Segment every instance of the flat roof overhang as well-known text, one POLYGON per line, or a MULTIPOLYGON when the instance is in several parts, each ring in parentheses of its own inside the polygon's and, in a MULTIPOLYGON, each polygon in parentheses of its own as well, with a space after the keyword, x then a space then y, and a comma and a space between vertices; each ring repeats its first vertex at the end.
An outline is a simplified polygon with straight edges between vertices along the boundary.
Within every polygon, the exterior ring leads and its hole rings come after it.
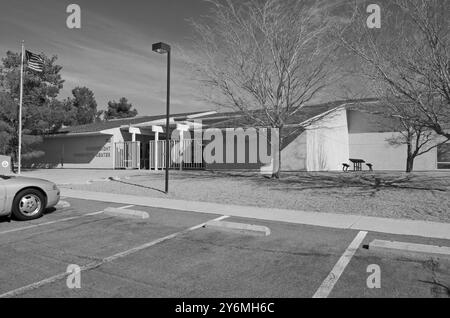
POLYGON ((113 134, 106 133, 100 132, 87 132, 85 133, 66 133, 47 135, 42 136, 45 138, 57 139, 60 138, 71 138, 82 137, 101 136, 113 136, 113 134))

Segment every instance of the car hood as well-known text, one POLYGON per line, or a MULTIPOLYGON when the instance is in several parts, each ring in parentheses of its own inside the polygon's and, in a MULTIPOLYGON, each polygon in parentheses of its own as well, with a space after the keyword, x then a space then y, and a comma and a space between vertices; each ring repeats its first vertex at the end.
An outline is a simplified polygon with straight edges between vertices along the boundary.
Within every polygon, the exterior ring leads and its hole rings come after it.
POLYGON ((43 179, 19 176, 9 175, 0 175, 0 179, 5 181, 9 184, 15 184, 37 186, 41 186, 46 188, 50 188, 53 187, 54 183, 50 181, 43 179))

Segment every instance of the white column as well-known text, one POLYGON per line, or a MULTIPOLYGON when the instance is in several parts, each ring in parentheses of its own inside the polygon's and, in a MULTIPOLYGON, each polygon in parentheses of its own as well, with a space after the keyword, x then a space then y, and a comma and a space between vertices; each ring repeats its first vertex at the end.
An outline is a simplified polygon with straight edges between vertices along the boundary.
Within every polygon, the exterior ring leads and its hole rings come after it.
POLYGON ((135 127, 131 127, 130 125, 129 130, 129 132, 132 136, 132 142, 136 142, 136 135, 138 134, 142 134, 141 129, 135 127))
POLYGON ((115 163, 116 158, 116 154, 115 139, 113 135, 111 138, 111 144, 112 160, 113 170, 117 169, 116 168, 116 161, 115 163))
POLYGON ((155 141, 154 146, 155 144, 154 154, 155 170, 156 171, 160 170, 158 168, 158 150, 159 136, 159 132, 155 132, 155 141))
POLYGON ((152 126, 152 132, 154 132, 155 136, 155 150, 154 154, 155 166, 155 171, 158 171, 158 159, 159 157, 158 148, 159 134, 163 132, 163 128, 160 126, 152 126))
POLYGON ((180 167, 180 171, 184 170, 183 169, 183 165, 184 147, 184 130, 179 130, 180 147, 179 150, 180 150, 179 153, 180 167))

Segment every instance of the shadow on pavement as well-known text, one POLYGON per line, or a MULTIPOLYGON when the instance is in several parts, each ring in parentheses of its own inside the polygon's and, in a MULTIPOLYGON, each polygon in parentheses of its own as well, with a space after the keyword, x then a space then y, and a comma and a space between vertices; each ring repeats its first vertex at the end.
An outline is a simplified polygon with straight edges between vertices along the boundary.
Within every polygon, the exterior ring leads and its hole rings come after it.
POLYGON ((450 297, 450 287, 444 284, 437 281, 426 281, 420 280, 420 282, 431 285, 431 293, 436 297, 442 297, 442 296, 446 297, 450 297))
POLYGON ((166 193, 162 190, 147 186, 140 184, 128 182, 123 181, 119 180, 115 180, 111 178, 110 177, 110 181, 123 184, 134 186, 151 190, 165 194, 166 193))
POLYGON ((1 216, 3 217, 0 217, 0 224, 3 223, 10 223, 12 221, 10 217, 5 216, 1 216))
POLYGON ((55 213, 57 210, 56 208, 52 207, 53 208, 49 208, 44 211, 44 215, 47 215, 55 213))

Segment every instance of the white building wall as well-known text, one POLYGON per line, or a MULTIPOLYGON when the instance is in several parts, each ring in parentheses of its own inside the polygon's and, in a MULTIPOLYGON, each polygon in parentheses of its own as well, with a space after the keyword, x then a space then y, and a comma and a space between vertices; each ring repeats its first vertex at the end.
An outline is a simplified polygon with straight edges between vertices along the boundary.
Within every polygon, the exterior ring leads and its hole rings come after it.
MULTIPOLYGON (((113 135, 112 136, 113 142, 116 143, 120 142, 124 142, 124 139, 122 131, 121 132, 120 128, 113 128, 115 129, 111 129, 102 131, 102 133, 107 134, 113 135)), ((131 139, 130 140, 131 142, 131 139)))
MULTIPOLYGON (((358 159, 362 159, 373 164, 374 166, 374 170, 406 171, 407 146, 403 145, 396 147, 390 145, 386 140, 394 136, 396 133, 380 133, 365 133, 351 134, 349 135, 350 143, 350 158, 358 159)), ((414 171, 428 171, 436 170, 437 166, 437 150, 434 149, 429 152, 416 158, 414 165, 414 171)))
POLYGON ((113 143, 110 135, 98 135, 96 136, 63 136, 56 138, 46 137, 39 149, 45 154, 41 157, 35 158, 23 161, 24 166, 35 168, 61 168, 106 169, 113 169, 113 143))
POLYGON ((349 139, 347 119, 347 113, 345 109, 342 109, 334 112, 307 128, 306 148, 307 154, 306 167, 307 171, 338 171, 342 169, 342 163, 347 162, 349 158, 349 139))
POLYGON ((299 171, 306 170, 307 151, 307 135, 306 131, 303 133, 286 147, 281 154, 281 163, 283 171, 299 171))

